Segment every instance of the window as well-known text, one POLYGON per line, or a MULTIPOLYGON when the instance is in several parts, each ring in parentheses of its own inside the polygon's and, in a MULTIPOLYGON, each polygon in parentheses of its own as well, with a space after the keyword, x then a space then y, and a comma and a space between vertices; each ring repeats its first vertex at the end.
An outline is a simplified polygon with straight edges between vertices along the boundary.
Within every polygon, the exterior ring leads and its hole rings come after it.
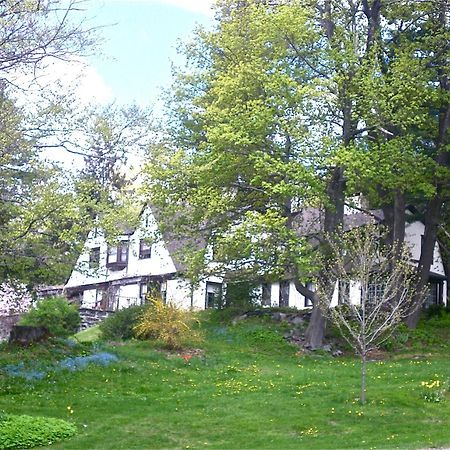
POLYGON ((140 284, 140 295, 141 303, 144 303, 148 296, 155 298, 161 298, 164 303, 166 299, 167 281, 151 280, 140 284))
POLYGON ((279 286, 279 306, 282 307, 288 307, 289 305, 290 285, 289 281, 280 281, 279 286))
POLYGON ((139 254, 139 259, 146 259, 151 258, 151 253, 152 245, 142 240, 140 241, 139 254))
POLYGON ((222 285, 218 283, 207 282, 206 289, 206 297, 205 304, 206 308, 222 308, 222 285))
POLYGON ((107 267, 114 270, 115 269, 120 270, 126 267, 128 259, 128 242, 121 242, 116 246, 108 248, 107 261, 107 267))
POLYGON ((439 281, 431 280, 428 285, 428 291, 424 302, 424 306, 427 307, 433 305, 437 305, 442 304, 443 296, 443 282, 439 281))
POLYGON ((106 310, 107 302, 107 293, 106 289, 102 288, 97 288, 96 293, 95 304, 94 309, 102 310, 106 310))
POLYGON ((96 247, 91 249, 90 248, 89 259, 89 268, 94 269, 98 268, 99 267, 100 255, 100 247, 96 247))
POLYGON ((139 296, 141 301, 141 305, 145 303, 148 290, 148 286, 147 283, 141 283, 140 286, 140 291, 139 296))
POLYGON ((350 303, 350 284, 348 281, 344 281, 340 280, 338 283, 338 304, 340 305, 348 303, 350 303))
POLYGON ((382 300, 384 295, 384 284, 382 283, 371 283, 368 285, 367 298, 367 302, 370 303, 374 303, 378 302, 382 300))

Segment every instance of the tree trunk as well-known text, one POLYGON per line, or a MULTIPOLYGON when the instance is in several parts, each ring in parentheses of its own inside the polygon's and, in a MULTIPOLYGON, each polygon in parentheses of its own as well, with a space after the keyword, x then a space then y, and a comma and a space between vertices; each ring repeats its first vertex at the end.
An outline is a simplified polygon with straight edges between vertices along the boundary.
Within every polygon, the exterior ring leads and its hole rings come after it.
POLYGON ((326 327, 326 320, 319 305, 313 307, 311 316, 309 324, 305 332, 305 336, 306 346, 314 350, 322 347, 324 339, 326 327))
POLYGON ((437 236, 437 232, 443 204, 442 196, 437 195, 429 201, 426 211, 425 220, 425 229, 421 249, 421 253, 418 265, 418 280, 416 286, 416 291, 412 308, 409 315, 406 319, 406 323, 409 328, 415 328, 420 318, 421 307, 424 297, 424 291, 428 282, 432 263, 433 263, 434 251, 437 236))
POLYGON ((262 306, 271 306, 271 285, 268 283, 263 283, 262 286, 262 306))
MULTIPOLYGON (((396 245, 396 250, 399 251, 404 243, 406 218, 405 209, 405 200, 403 192, 396 191, 394 194, 394 198, 392 202, 383 206, 382 208, 386 225, 388 230, 388 245, 392 246, 396 245)), ((379 190, 379 194, 381 197, 388 194, 385 191, 379 190)))
MULTIPOLYGON (((344 171, 343 167, 338 166, 333 169, 332 175, 327 186, 327 196, 331 205, 325 207, 325 214, 323 226, 323 231, 327 234, 329 238, 333 235, 340 232, 343 224, 345 197, 344 193, 345 189, 345 184, 344 171)), ((313 309, 309 324, 305 333, 306 345, 311 348, 320 348, 323 344, 323 340, 325 335, 326 321, 318 301, 317 296, 312 297, 308 295, 303 294, 301 290, 297 288, 299 292, 309 298, 313 303, 313 309)), ((329 300, 331 301, 332 291, 329 300)))
POLYGON ((361 369, 361 386, 360 401, 363 406, 366 402, 366 393, 367 387, 366 389, 367 365, 367 356, 364 352, 361 356, 361 364, 362 362, 361 369))

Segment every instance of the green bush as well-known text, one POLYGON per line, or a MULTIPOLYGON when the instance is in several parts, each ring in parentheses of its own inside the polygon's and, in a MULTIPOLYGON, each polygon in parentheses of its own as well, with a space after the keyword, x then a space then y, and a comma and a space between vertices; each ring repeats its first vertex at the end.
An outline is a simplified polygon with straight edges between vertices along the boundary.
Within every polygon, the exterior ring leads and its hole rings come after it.
POLYGON ((80 324, 80 316, 77 307, 68 303, 66 299, 62 297, 50 297, 39 301, 36 306, 23 316, 19 323, 21 325, 46 327, 52 335, 57 336, 66 337, 73 334, 77 331, 80 324))
POLYGON ((13 415, 2 414, 0 417, 0 449, 15 449, 30 448, 38 446, 45 446, 61 440, 69 438, 75 435, 77 431, 74 425, 64 420, 60 419, 45 417, 35 417, 24 415, 17 416, 13 415))
POLYGON ((139 317, 144 313, 145 306, 131 306, 127 308, 119 310, 100 323, 99 327, 103 338, 107 340, 124 340, 131 339, 134 335, 133 329, 137 322, 139 317))

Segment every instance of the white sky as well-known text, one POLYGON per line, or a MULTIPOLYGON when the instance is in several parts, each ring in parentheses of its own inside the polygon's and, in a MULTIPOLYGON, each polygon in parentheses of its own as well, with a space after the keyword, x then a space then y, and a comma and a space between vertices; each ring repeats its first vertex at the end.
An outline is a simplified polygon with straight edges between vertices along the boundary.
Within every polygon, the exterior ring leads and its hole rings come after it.
POLYGON ((215 0, 103 0, 107 3, 145 3, 150 4, 171 5, 187 10, 210 16, 212 13, 211 7, 214 1, 215 0))

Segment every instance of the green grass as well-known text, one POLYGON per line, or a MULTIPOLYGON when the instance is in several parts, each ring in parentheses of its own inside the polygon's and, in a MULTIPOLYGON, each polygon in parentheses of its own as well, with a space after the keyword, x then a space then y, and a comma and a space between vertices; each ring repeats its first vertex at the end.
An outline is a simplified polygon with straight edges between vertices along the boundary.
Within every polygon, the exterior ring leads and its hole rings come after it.
MULTIPOLYGON (((450 401, 448 390, 443 401, 436 403, 425 401, 422 381, 445 380, 450 372, 450 361, 446 354, 433 348, 369 364, 368 404, 360 406, 357 400, 359 392, 359 361, 350 357, 334 359, 326 355, 301 356, 282 340, 280 331, 275 326, 254 320, 231 327, 216 321, 207 327, 203 351, 186 362, 180 354, 169 354, 146 342, 133 342, 105 349, 119 356, 119 361, 107 367, 91 366, 80 372, 50 372, 45 379, 31 382, 19 382, 0 373, 0 409, 12 414, 26 414, 69 419, 78 427, 78 434, 67 442, 51 445, 55 449, 233 448, 310 448, 325 449, 348 448, 413 448, 444 447, 450 445, 450 401), (68 406, 75 411, 71 415, 68 406)), ((41 361, 55 361, 44 350, 34 347, 21 353, 40 354, 41 361)), ((15 353, 4 350, 0 355, 0 365, 15 358, 15 353)))
POLYGON ((94 342, 100 340, 102 334, 100 329, 98 325, 97 325, 79 332, 74 335, 74 339, 79 342, 94 342))

